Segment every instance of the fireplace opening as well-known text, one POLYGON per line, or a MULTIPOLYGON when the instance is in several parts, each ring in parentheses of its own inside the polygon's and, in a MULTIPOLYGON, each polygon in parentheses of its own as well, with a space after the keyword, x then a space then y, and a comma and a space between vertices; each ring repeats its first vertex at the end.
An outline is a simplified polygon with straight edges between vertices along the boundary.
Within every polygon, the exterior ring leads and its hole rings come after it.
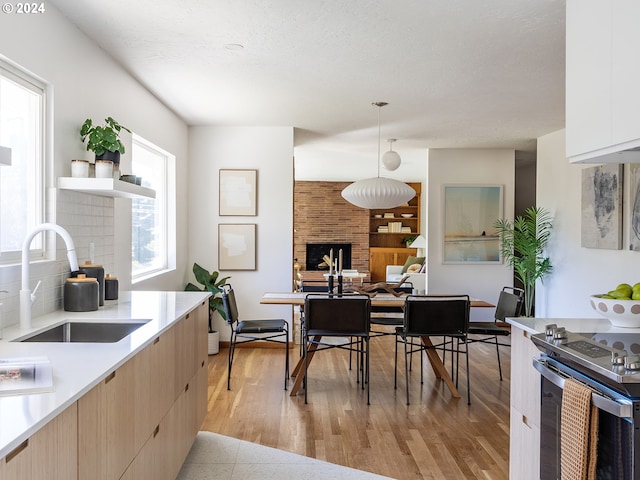
POLYGON ((329 270, 329 266, 323 260, 324 255, 330 256, 330 250, 333 249, 334 262, 337 262, 339 251, 341 248, 343 252, 343 269, 351 269, 351 244, 347 243, 318 243, 316 244, 306 243, 306 270, 308 271, 329 270))

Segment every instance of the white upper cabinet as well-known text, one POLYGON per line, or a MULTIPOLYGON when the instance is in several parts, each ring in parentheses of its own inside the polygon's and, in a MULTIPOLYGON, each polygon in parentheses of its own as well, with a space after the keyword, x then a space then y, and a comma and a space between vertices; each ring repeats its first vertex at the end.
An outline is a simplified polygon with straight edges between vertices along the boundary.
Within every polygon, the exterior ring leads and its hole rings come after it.
POLYGON ((637 118, 640 113, 640 30, 636 27, 640 20, 640 3, 636 0, 567 0, 566 53, 566 152, 570 162, 596 163, 611 162, 615 163, 640 162, 640 152, 628 153, 630 149, 640 146, 640 123, 637 118))

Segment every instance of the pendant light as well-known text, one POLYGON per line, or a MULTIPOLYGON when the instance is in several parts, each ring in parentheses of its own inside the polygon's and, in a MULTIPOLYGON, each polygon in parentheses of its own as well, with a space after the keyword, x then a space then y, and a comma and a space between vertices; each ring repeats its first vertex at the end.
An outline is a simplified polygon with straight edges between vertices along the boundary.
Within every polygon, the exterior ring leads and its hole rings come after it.
POLYGON ((372 209, 394 208, 407 202, 416 195, 415 190, 410 187, 405 183, 400 181, 383 177, 380 177, 380 109, 388 104, 387 102, 375 102, 371 104, 378 107, 378 147, 377 170, 379 176, 357 181, 346 187, 341 193, 342 197, 350 203, 361 208, 372 209))
POLYGON ((385 153, 382 157, 382 163, 385 169, 389 171, 395 171, 400 166, 401 162, 401 158, 399 154, 393 150, 392 145, 397 139, 388 139, 389 147, 389 151, 385 152, 385 153))

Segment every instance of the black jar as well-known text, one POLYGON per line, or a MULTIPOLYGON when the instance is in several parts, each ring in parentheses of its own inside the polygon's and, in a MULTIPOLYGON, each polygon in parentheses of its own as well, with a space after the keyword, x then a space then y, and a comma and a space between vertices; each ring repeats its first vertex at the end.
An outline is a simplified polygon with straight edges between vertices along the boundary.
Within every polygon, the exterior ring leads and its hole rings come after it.
POLYGON ((99 307, 99 285, 97 279, 93 278, 89 278, 84 274, 80 274, 76 277, 72 277, 67 279, 64 286, 63 301, 65 311, 78 312, 96 311, 99 307))
POLYGON ((118 289, 119 287, 117 278, 110 274, 106 274, 105 281, 105 291, 104 296, 105 300, 118 300, 118 289))
POLYGON ((84 274, 88 277, 96 278, 98 282, 99 292, 99 306, 103 306, 105 297, 104 275, 104 269, 101 265, 97 264, 93 264, 89 261, 86 261, 85 264, 79 267, 79 272, 84 274))

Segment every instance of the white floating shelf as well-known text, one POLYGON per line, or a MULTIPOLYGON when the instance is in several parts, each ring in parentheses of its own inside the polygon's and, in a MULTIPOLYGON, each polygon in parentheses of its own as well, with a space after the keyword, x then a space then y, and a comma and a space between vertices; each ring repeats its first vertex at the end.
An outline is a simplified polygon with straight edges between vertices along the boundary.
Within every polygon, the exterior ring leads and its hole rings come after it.
POLYGON ((66 177, 58 177, 58 188, 65 190, 72 190, 90 194, 112 197, 131 198, 142 197, 155 198, 156 194, 155 190, 144 187, 127 182, 109 178, 88 178, 66 177))

